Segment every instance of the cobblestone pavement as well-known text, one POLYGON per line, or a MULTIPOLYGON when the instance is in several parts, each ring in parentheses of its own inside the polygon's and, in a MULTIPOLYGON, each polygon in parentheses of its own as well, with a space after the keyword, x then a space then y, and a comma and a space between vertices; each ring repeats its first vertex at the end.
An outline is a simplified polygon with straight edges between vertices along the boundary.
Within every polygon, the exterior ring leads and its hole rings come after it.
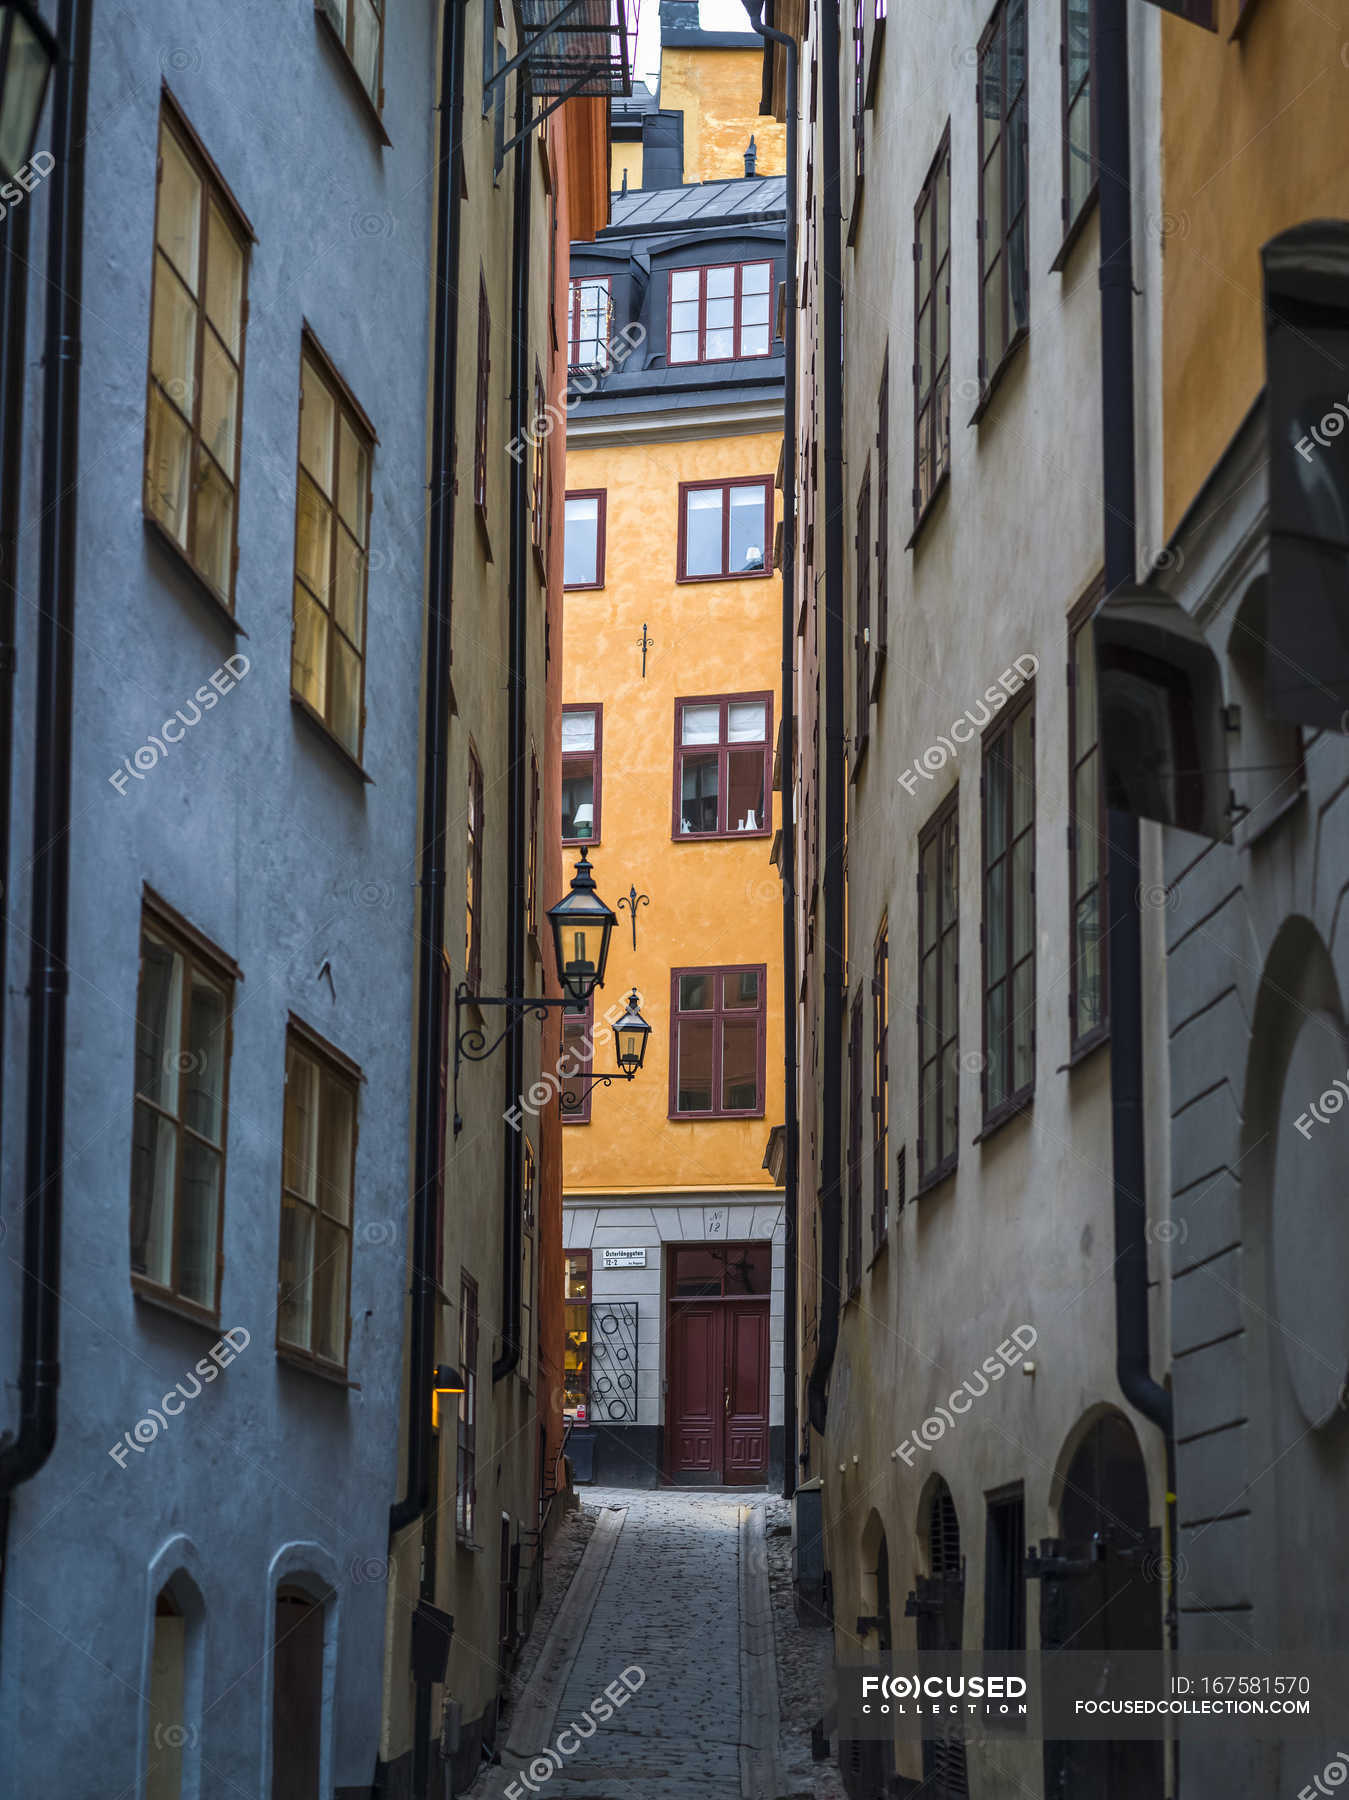
POLYGON ((768 1524, 767 1552, 781 1708, 782 1795, 794 1800, 843 1800, 836 1765, 811 1762, 810 1728, 829 1703, 831 1635, 798 1627, 791 1602, 790 1508, 778 1497, 751 1491, 584 1489, 585 1513, 597 1517, 610 1507, 625 1508, 625 1520, 565 1681, 547 1741, 514 1749, 483 1785, 488 1800, 725 1800, 741 1800, 741 1731, 740 1508, 762 1505, 768 1524), (613 1707, 604 1692, 616 1685, 626 1703, 613 1707))

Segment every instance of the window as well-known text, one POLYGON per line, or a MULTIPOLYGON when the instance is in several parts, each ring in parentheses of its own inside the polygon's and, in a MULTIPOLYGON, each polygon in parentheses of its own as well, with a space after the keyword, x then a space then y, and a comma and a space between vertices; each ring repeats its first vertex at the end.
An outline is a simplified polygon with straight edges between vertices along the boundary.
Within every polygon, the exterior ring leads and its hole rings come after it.
POLYGON ((301 364, 294 601, 291 684, 293 692, 354 758, 360 760, 363 739, 367 579, 373 431, 314 342, 306 338, 301 364))
POLYGON ((237 495, 250 229, 193 135, 166 98, 161 108, 143 495, 143 509, 225 606, 233 611, 237 534, 237 495))
POLYGON ((571 369, 607 368, 612 308, 610 278, 602 277, 573 280, 569 283, 569 323, 568 364, 571 369))
POLYGON ((587 1420, 590 1364, 589 1343, 590 1334, 591 1252, 582 1250, 565 1253, 564 1261, 564 1326, 565 1336, 563 1406, 564 1415, 582 1424, 587 1420))
POLYGON ((538 842, 540 807, 540 783, 537 756, 531 747, 530 764, 529 816, 529 832, 527 852, 526 889, 526 926, 529 933, 537 937, 539 924, 539 910, 538 906, 539 878, 538 842))
POLYGON ((470 746, 468 754, 466 888, 466 924, 465 969, 470 991, 477 992, 481 981, 482 946, 484 793, 482 771, 475 750, 470 746))
POLYGON ((702 484, 681 484, 678 548, 678 579, 682 581, 768 575, 771 571, 773 482, 768 477, 702 484))
POLYGON ((300 1585, 284 1584, 277 1587, 273 1623, 271 1794, 316 1800, 320 1794, 324 1739, 325 1649, 333 1650, 331 1643, 325 1646, 325 1603, 300 1585))
POLYGON ((536 358, 534 376, 534 433, 531 502, 531 540, 540 577, 546 581, 545 547, 546 543, 545 514, 546 482, 549 436, 547 409, 547 395, 540 365, 536 358))
POLYGON ((456 1479, 456 1536, 461 1543, 472 1544, 475 1540, 476 1508, 476 1405, 478 1342, 478 1293, 476 1283, 465 1273, 461 1272, 458 1357, 462 1390, 458 1397, 456 1479))
POLYGON ((485 516, 487 503, 487 449, 488 443, 491 321, 485 279, 480 274, 480 285, 478 315, 474 453, 474 502, 480 513, 485 516))
POLYGON ((570 1002, 563 1008, 562 1027, 562 1054, 559 1075, 563 1085, 559 1094, 562 1123, 589 1124, 591 1117, 592 1084, 586 1078, 593 1068, 593 995, 583 1003, 570 1002))
POLYGON ((382 66, 384 20, 384 0, 319 0, 318 11, 328 21, 343 47, 364 89, 377 110, 383 107, 382 66))
POLYGON ((522 1139, 523 1151, 522 1194, 521 1316, 519 1372, 527 1385, 532 1385, 534 1366, 534 1240, 537 1200, 537 1165, 532 1145, 526 1137, 522 1139))
POLYGON ((596 588, 604 586, 606 493, 602 490, 569 492, 565 495, 564 586, 570 588, 596 588))
POLYGON ((878 397, 876 518, 877 530, 875 550, 876 620, 876 650, 878 666, 885 659, 888 643, 888 555, 889 519, 888 474, 889 412, 889 354, 886 349, 878 397))
POLYGON ((772 339, 771 310, 772 260, 670 271, 669 280, 668 364, 673 365, 769 355, 772 339))
POLYGON ((676 700, 675 786, 673 836, 719 837, 745 834, 768 835, 771 829, 771 693, 676 700))
POLYGON ((135 1035, 134 1113, 130 1218, 130 1265, 133 1286, 149 1295, 168 1298, 213 1317, 218 1313, 233 981, 238 970, 175 917, 147 903, 142 919, 135 1035))
POLYGON ((1069 738, 1071 747, 1069 849, 1070 913, 1070 1041, 1073 1052, 1086 1047, 1107 1031, 1106 887, 1102 853, 1106 838, 1104 785, 1099 745, 1095 650, 1091 619, 1103 587, 1099 583, 1079 604, 1069 622, 1069 738))
POLYGON ((600 842, 602 783, 602 706, 567 705, 562 708, 562 840, 564 844, 600 842))
POLYGON ((984 924, 984 1058, 983 1081, 985 1121, 1022 1102, 1033 1088, 1035 1040, 1034 733, 1033 689, 1027 687, 985 737, 983 782, 984 924))
POLYGON ((873 1252, 887 1240, 889 1219, 888 1154, 889 1081, 888 1066, 888 922, 884 922, 878 934, 873 949, 873 973, 871 985, 872 1045, 873 1182, 872 1187, 872 1230, 873 1252))
POLYGON ((984 1651, 997 1654, 1021 1654, 1026 1647, 1024 1496, 1019 1485, 1014 1491, 987 1499, 986 1525, 984 1651))
POLYGON ((859 765, 868 742, 871 675, 871 503, 870 470, 869 465, 864 471, 857 502, 857 520, 855 542, 855 655, 856 685, 854 750, 854 770, 859 765))
POLYGON ((914 418, 915 422, 913 508, 915 526, 920 521, 950 467, 950 285, 949 278, 950 222, 950 140, 949 123, 915 209, 915 303, 914 418))
POLYGON ((919 840, 919 997, 918 1004, 919 1082, 918 1168, 920 1186, 938 1180, 956 1166, 957 1155, 958 1089, 958 789, 953 792, 924 829, 919 840))
POLYGON ((852 121, 854 145, 854 214, 858 208, 865 171, 865 120, 866 98, 865 37, 865 0, 854 0, 853 35, 853 116, 852 121))
POLYGON ((1094 8, 1091 0, 1062 0, 1062 111, 1063 173, 1062 218, 1065 240, 1079 220, 1097 189, 1097 127, 1092 99, 1091 73, 1093 60, 1094 8))
POLYGON ((281 1213, 276 1341, 279 1348, 341 1369, 347 1363, 353 1191, 357 1133, 356 1105, 359 1074, 292 1023, 287 1033, 283 1141, 281 1213))
POLYGON ((200 1758, 198 1750, 200 1707, 190 1665, 200 1662, 201 1613, 200 1596, 182 1572, 160 1589, 155 1598, 147 1724, 151 1750, 142 1800, 181 1800, 186 1776, 192 1792, 196 1792, 200 1758), (192 1618, 174 1588, 190 1591, 195 1601, 192 1618))
POLYGON ((1028 324, 1027 123, 1026 80, 1026 0, 1001 0, 979 47, 979 151, 980 155, 979 224, 981 290, 979 380, 985 389, 1028 324))
POLYGON ((764 1106, 767 972, 763 966, 676 970, 672 972, 670 1117, 711 1118, 762 1115, 764 1106))
POLYGON ((670 1297, 678 1299, 733 1299, 770 1296, 772 1284, 772 1243, 737 1242, 671 1247, 670 1297))
POLYGON ((864 1137, 863 1124, 863 1014, 862 995, 859 990, 854 997, 851 1013, 848 1052, 849 1107, 848 1132, 848 1183, 847 1286, 849 1294, 855 1293, 860 1285, 862 1270, 862 1161, 864 1137))

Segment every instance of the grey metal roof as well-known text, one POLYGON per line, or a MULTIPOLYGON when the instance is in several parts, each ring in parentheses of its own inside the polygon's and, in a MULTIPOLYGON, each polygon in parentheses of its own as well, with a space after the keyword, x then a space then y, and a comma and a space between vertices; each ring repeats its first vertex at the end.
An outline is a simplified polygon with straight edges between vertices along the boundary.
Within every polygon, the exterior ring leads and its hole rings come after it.
POLYGON ((768 220, 786 218, 786 185, 784 176, 766 176, 694 183, 665 189, 633 190, 612 197, 610 224, 600 236, 627 235, 650 231, 679 230, 757 214, 768 220))
POLYGON ((658 102, 655 94, 641 79, 634 79, 631 96, 615 95, 611 102, 611 118, 614 125, 638 125, 643 116, 657 110, 658 102))

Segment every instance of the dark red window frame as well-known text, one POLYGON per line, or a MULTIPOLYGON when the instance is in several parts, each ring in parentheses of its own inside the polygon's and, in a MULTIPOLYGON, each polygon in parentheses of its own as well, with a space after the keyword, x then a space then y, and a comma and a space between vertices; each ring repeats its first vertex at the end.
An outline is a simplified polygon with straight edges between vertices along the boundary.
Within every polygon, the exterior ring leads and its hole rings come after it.
POLYGON ((876 678, 878 682, 888 648, 888 550, 889 528, 888 461, 889 437, 889 352, 887 344, 878 394, 876 451, 877 457, 875 572, 876 612, 876 678))
POLYGON ((487 451, 490 373, 490 311, 484 276, 480 276, 480 286, 478 316, 474 451, 474 502, 479 511, 485 515, 487 500, 487 451))
POLYGON ((677 580, 682 583, 765 578, 773 573, 774 491, 775 479, 771 474, 705 481, 679 483, 679 503, 677 563, 677 580), (692 491, 723 490, 722 523, 722 570, 715 574, 686 574, 687 497, 692 491), (762 487, 764 494, 764 563, 762 568, 730 572, 727 566, 730 558, 730 492, 736 488, 762 487))
POLYGON ((871 476, 869 462, 864 470, 857 500, 857 519, 855 541, 855 664, 856 680, 854 750, 854 770, 859 766, 868 743, 871 687, 871 476))
POLYGON ((767 964, 697 965, 671 969, 669 1072, 669 1116, 672 1120, 691 1121, 756 1118, 764 1117, 766 1090, 767 964), (683 1111, 678 1108, 679 1034, 681 1021, 711 1018, 713 1026, 712 1099, 720 1099, 723 1068, 723 1028, 727 1021, 735 1025, 753 1017, 757 1028, 756 1105, 751 1109, 728 1109, 717 1106, 705 1110, 683 1111), (756 1008, 724 1006, 723 985, 724 978, 751 973, 758 975, 758 999, 756 1008), (681 977, 696 975, 712 978, 712 1007, 682 1012, 679 1005, 681 977))
POLYGON ((481 765, 474 748, 470 744, 468 775, 468 811, 466 823, 466 937, 465 972, 470 991, 477 992, 481 980, 483 911, 483 829, 484 785, 481 765))
POLYGON ((1098 580, 1075 605, 1068 619, 1069 880, 1070 1050, 1075 1059, 1109 1037, 1108 898, 1106 879, 1106 811, 1103 766, 1098 720, 1091 733, 1089 746, 1079 754, 1079 708, 1076 649, 1083 637, 1095 656, 1091 620, 1104 590, 1103 580, 1098 580), (1080 959, 1076 937, 1077 907, 1093 888, 1095 893, 1100 1017, 1083 1029, 1080 1022, 1080 959), (1095 813, 1090 820, 1082 820, 1077 803, 1079 774, 1094 757, 1097 776, 1095 813), (1079 851, 1081 835, 1089 831, 1097 844, 1095 882, 1082 885, 1079 873, 1079 851))
POLYGON ((666 361, 668 367, 690 367, 709 362, 753 360, 770 355, 775 341, 774 296, 774 260, 771 254, 728 262, 683 266, 669 270, 666 285, 667 309, 666 361), (733 351, 730 357, 710 357, 707 353, 707 275, 711 270, 734 268, 733 319, 733 351), (672 355, 673 315, 673 277, 678 274, 697 274, 699 278, 698 305, 698 357, 674 359, 672 355), (743 269, 768 265, 768 343, 763 351, 745 351, 742 346, 743 269))
POLYGON ((574 1057, 576 1066, 564 1074, 559 1068, 560 1094, 560 1115, 563 1124, 589 1124, 591 1120, 591 1101, 593 1086, 588 1080, 581 1086, 569 1088, 567 1083, 589 1075, 593 1067, 594 1043, 594 1000, 592 994, 582 1006, 570 1004, 562 1010, 562 1055, 574 1057))
POLYGON ((854 995, 850 1022, 848 1052, 849 1099, 848 1150, 847 1285, 849 1296, 855 1294, 860 1286, 862 1271, 862 1212, 863 1106, 864 1078, 863 996, 860 987, 854 995))
POLYGON ((606 321, 612 318, 612 279, 608 276, 576 276, 569 281, 568 302, 568 369, 606 369, 608 365, 608 332, 603 330, 597 341, 598 353, 594 361, 582 361, 580 357, 581 343, 582 291, 584 287, 603 288, 605 293, 606 321))
POLYGON ((601 820, 603 711, 601 702, 566 703, 561 709, 563 715, 590 712, 595 716, 595 737, 593 749, 589 751, 570 751, 563 754, 561 763, 562 779, 566 779, 569 768, 578 769, 588 763, 592 773, 593 804, 592 834, 585 838, 562 836, 564 846, 574 845, 593 846, 600 842, 601 820))
POLYGON ((918 840, 918 1001, 916 1009, 918 1046, 918 1174, 920 1191, 944 1179, 957 1166, 959 1139, 959 786, 955 787, 923 827, 918 840), (924 1137, 923 1080, 930 1069, 935 1071, 934 1117, 939 1137, 934 1160, 934 1146, 924 1137), (943 903, 943 849, 948 846, 955 863, 954 913, 948 918, 943 903), (931 984, 937 999, 936 1017, 929 1018, 923 1006, 925 965, 930 958, 937 960, 931 984), (948 1082, 955 1087, 950 1146, 940 1140, 948 1082), (948 957, 952 962, 950 986, 955 996, 956 1019, 945 1019, 941 1003, 946 984, 945 970, 948 957), (928 848, 935 844, 935 887, 930 893, 923 869, 928 848))
POLYGON ((1021 689, 984 734, 981 790, 982 903, 983 907, 981 994, 983 1065, 981 1075, 984 1131, 1026 1105, 1035 1088, 1037 979, 1035 834, 1036 828, 1034 682, 1021 689), (1029 818, 1016 829, 1013 791, 1018 773, 1013 757, 1015 727, 1028 711, 1030 716, 1031 784, 1029 818), (1015 1083, 1017 1041, 1016 974, 1029 963, 1029 1025, 1030 1079, 1015 1083), (1014 879, 1016 847, 1028 839, 1030 867, 1026 903, 1029 909, 1028 949, 1020 958, 1016 956, 1016 925, 1018 897, 1014 879), (993 991, 1000 987, 1005 991, 1004 1019, 997 1048, 1006 1077, 1005 1090, 989 1101, 990 1019, 993 991), (997 762, 1009 769, 1004 841, 995 851, 990 848, 991 797, 989 790, 997 762), (989 968, 990 950, 999 934, 1003 951, 1001 976, 990 982, 989 968), (992 898, 995 870, 1003 869, 1002 918, 992 916, 992 898))
POLYGON ((674 776, 672 802, 671 836, 678 841, 702 841, 767 837, 772 835, 773 790, 772 786, 773 716, 773 694, 771 689, 744 693, 676 697, 674 713, 674 776), (729 821, 729 757, 734 751, 747 752, 755 748, 754 741, 729 742, 729 709, 732 704, 761 704, 765 706, 765 734, 763 744, 764 776, 764 817, 762 825, 754 831, 733 829, 729 821), (718 828, 708 833, 682 830, 682 768, 686 755, 708 756, 715 750, 718 755, 718 828), (721 708, 717 744, 684 745, 682 741, 683 712, 686 707, 715 705, 721 708))
POLYGON ((535 750, 531 745, 530 758, 529 826, 526 879, 526 929, 531 934, 537 936, 538 928, 539 825, 541 793, 538 760, 535 750))
POLYGON ((948 475, 950 466, 950 129, 949 119, 915 207, 914 242, 915 299, 915 346, 913 370, 914 453, 912 503, 916 531, 948 475), (945 204, 944 254, 929 272, 923 261, 924 241, 937 242, 943 197, 945 204), (938 308, 945 318, 945 356, 938 362, 938 308), (925 386, 922 378, 924 334, 927 348, 929 378, 925 386))
POLYGON ((546 540, 545 523, 546 470, 549 436, 547 422, 547 394, 540 364, 536 357, 534 372, 534 435, 531 498, 531 538, 540 579, 546 581, 547 573, 544 557, 546 540))
POLYGON ((565 574, 565 549, 566 503, 575 499, 597 499, 595 579, 583 582, 564 582, 564 588, 569 591, 596 589, 604 587, 605 571, 607 498, 607 489, 580 490, 569 489, 564 492, 564 578, 565 574))

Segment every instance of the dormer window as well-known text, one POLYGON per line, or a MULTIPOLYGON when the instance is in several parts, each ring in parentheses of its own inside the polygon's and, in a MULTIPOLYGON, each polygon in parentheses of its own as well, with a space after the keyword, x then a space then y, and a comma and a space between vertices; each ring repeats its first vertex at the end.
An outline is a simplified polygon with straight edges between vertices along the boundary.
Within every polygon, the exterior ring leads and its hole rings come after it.
POLYGON ((569 333, 568 366, 574 369, 607 368, 612 309, 611 285, 608 277, 572 280, 569 285, 569 333))
POLYGON ((763 261, 674 270, 669 276, 669 316, 668 361, 670 365, 739 359, 768 355, 772 343, 771 307, 772 261, 763 261))

